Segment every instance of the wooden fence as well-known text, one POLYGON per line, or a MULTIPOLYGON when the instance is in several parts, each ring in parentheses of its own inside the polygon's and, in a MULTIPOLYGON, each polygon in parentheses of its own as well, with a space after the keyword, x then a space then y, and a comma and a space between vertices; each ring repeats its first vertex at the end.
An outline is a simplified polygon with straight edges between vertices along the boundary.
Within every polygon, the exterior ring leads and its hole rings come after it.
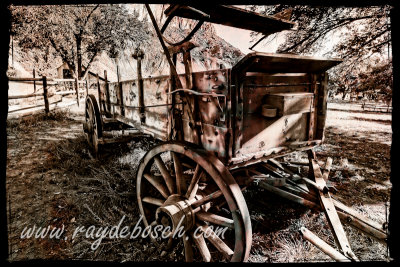
POLYGON ((374 102, 367 103, 369 102, 364 102, 361 104, 361 108, 365 111, 381 112, 386 113, 391 113, 393 108, 391 104, 385 104, 374 102))
MULTIPOLYGON (((50 112, 50 107, 52 104, 56 104, 63 101, 63 97, 69 95, 76 95, 76 102, 74 101, 57 106, 60 107, 64 107, 72 105, 76 103, 79 107, 80 96, 82 93, 85 97, 89 92, 90 81, 88 79, 84 80, 72 79, 62 79, 48 78, 45 76, 38 78, 22 78, 8 77, 8 81, 11 82, 26 83, 33 84, 34 92, 30 94, 20 95, 12 95, 7 98, 10 100, 43 97, 43 104, 38 104, 31 106, 25 106, 14 109, 8 111, 9 114, 18 112, 24 110, 30 110, 44 107, 46 115, 50 112), (72 90, 65 90, 59 91, 55 90, 51 93, 49 93, 49 88, 54 85, 56 88, 60 87, 63 83, 65 88, 67 83, 72 90), (54 96, 59 96, 57 95, 61 96, 61 99, 54 102, 50 103, 49 99, 54 96), (41 85, 42 85, 43 92, 37 92, 37 85, 41 85)), ((30 112, 28 113, 18 114, 23 116, 28 115, 35 112, 30 112)), ((98 87, 98 79, 96 84, 98 87)))

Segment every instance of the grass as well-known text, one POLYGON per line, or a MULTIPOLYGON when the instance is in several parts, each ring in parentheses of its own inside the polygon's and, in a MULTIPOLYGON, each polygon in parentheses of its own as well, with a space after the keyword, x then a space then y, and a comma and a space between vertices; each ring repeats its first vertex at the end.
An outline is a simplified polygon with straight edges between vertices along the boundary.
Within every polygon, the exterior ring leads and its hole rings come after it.
MULTIPOLYGON (((43 258, 48 259, 80 259, 122 262, 127 261, 173 261, 185 259, 177 247, 160 258, 161 251, 147 239, 105 239, 96 251, 91 249, 91 240, 81 236, 64 243, 41 242, 19 243, 18 234, 22 226, 42 220, 57 225, 64 224, 69 233, 77 226, 116 226, 124 215, 124 225, 135 225, 140 214, 136 203, 135 170, 141 158, 156 141, 150 138, 140 138, 126 144, 105 146, 99 158, 93 158, 82 132, 81 117, 76 117, 68 111, 56 111, 47 116, 41 114, 7 122, 8 143, 7 184, 13 207, 11 221, 13 231, 10 236, 14 247, 10 260, 43 258), (17 214, 24 214, 26 221, 17 214)), ((377 222, 385 222, 384 198, 390 193, 389 177, 390 169, 388 162, 390 158, 391 129, 387 122, 391 119, 389 114, 364 113, 352 108, 348 112, 346 106, 338 106, 333 110, 328 110, 326 142, 316 150, 319 159, 324 162, 329 155, 334 159, 330 179, 339 190, 339 199, 377 222), (376 163, 368 163, 373 157, 377 157, 376 163)), ((294 203, 269 195, 261 189, 254 188, 245 192, 245 196, 252 220, 253 232, 251 254, 249 260, 253 262, 301 262, 332 261, 329 257, 303 239, 299 231, 303 225, 329 243, 335 246, 324 214, 306 209, 294 203)), ((344 226, 353 250, 362 261, 386 261, 386 247, 353 229, 344 226)), ((295 153, 287 157, 295 161, 306 161, 306 153, 295 153)))

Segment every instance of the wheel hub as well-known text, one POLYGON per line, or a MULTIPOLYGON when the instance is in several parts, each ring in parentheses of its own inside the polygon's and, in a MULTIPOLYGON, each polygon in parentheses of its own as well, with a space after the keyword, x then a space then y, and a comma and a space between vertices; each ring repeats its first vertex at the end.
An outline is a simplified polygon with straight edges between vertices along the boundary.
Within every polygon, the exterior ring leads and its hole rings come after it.
POLYGON ((88 122, 84 122, 83 125, 83 129, 85 133, 89 133, 91 134, 95 131, 94 130, 92 123, 91 124, 89 120, 88 122))
POLYGON ((174 194, 169 197, 168 198, 163 205, 156 210, 156 221, 166 227, 168 226, 172 228, 172 232, 179 231, 182 226, 185 232, 189 230, 194 226, 195 218, 195 214, 192 209, 188 200, 182 196, 174 194))

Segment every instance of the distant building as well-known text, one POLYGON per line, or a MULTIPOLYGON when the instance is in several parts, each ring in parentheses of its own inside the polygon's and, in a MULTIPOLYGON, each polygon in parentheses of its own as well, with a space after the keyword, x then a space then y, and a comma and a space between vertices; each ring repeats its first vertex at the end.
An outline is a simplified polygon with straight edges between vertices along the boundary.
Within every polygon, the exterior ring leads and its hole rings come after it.
MULTIPOLYGON (((57 78, 60 79, 72 79, 73 77, 71 72, 67 64, 67 63, 64 62, 63 64, 58 67, 57 68, 57 78)), ((98 76, 94 73, 90 71, 89 71, 87 75, 88 80, 92 81, 96 81, 97 77, 98 76)), ((105 79, 99 75, 99 79, 103 81, 105 81, 105 79)), ((83 73, 85 70, 84 66, 82 69, 83 73)))
MULTIPOLYGON (((58 67, 57 68, 57 77, 55 78, 62 79, 73 79, 73 77, 67 63, 66 64, 65 62, 58 67)), ((94 72, 89 71, 86 77, 86 81, 88 82, 88 87, 91 89, 97 89, 97 76, 94 72)), ((66 82, 62 83, 64 84, 66 90, 73 90, 74 87, 73 82, 66 82)), ((104 77, 99 76, 99 80, 101 81, 105 81, 104 77)), ((85 69, 85 68, 81 69, 84 73, 85 69)), ((85 86, 81 84, 80 84, 80 86, 85 86)))

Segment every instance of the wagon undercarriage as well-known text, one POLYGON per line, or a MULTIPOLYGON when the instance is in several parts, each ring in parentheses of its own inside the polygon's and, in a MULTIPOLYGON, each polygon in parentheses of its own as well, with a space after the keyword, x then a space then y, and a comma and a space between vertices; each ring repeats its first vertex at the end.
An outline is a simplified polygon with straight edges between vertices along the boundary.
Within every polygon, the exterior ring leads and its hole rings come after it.
MULTIPOLYGON (((192 72, 190 51, 195 47, 189 40, 193 33, 175 44, 162 35, 173 16, 196 19, 201 23, 205 21, 256 30, 266 34, 292 28, 293 23, 272 17, 265 17, 227 6, 217 6, 222 10, 254 19, 255 23, 244 23, 219 17, 215 9, 172 5, 164 12, 168 17, 163 27, 159 28, 150 8, 146 7, 170 65, 171 75, 143 78, 141 74, 141 61, 144 53, 139 50, 134 54, 137 64, 137 79, 112 83, 99 84, 98 98, 92 95, 87 98, 85 110, 86 121, 83 127, 89 143, 98 154, 99 145, 125 140, 137 135, 150 135, 162 142, 148 151, 139 164, 136 177, 137 201, 145 225, 170 227, 170 234, 183 227, 184 235, 178 238, 154 239, 166 251, 182 240, 186 260, 210 260, 245 261, 249 255, 252 237, 250 216, 242 191, 252 186, 259 186, 267 191, 314 209, 324 212, 334 237, 337 249, 324 242, 307 229, 301 228, 302 236, 337 261, 358 261, 352 251, 342 225, 346 223, 385 244, 387 236, 386 226, 375 223, 330 196, 334 188, 330 186, 328 178, 332 160, 328 159, 323 169, 318 163, 313 148, 323 142, 326 114, 328 69, 338 64, 340 60, 254 52, 247 55, 231 69, 218 69, 200 72, 192 72), (293 163, 277 160, 296 151, 308 152, 308 176, 292 168, 293 163), (131 131, 131 133, 118 140, 107 139, 105 133, 111 130, 131 131), (176 65, 177 53, 182 53, 185 67, 185 74, 177 74, 176 65), (222 239, 218 234, 222 228, 225 235, 222 239), (267 25, 268 30, 260 30, 267 25)), ((194 26, 194 32, 201 26, 194 26)))

